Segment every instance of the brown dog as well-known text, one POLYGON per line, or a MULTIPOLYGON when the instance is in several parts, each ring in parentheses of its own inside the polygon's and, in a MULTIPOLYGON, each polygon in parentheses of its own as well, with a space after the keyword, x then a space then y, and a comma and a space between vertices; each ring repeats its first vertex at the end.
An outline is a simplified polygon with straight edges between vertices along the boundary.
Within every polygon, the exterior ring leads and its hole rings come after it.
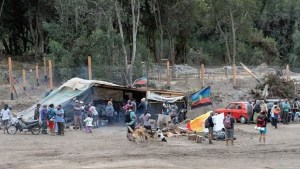
POLYGON ((129 130, 132 132, 132 136, 133 138, 136 142, 136 143, 140 144, 140 142, 144 142, 146 138, 147 138, 149 145, 150 143, 150 135, 147 130, 143 127, 138 127, 134 130, 130 127, 128 125, 129 130))

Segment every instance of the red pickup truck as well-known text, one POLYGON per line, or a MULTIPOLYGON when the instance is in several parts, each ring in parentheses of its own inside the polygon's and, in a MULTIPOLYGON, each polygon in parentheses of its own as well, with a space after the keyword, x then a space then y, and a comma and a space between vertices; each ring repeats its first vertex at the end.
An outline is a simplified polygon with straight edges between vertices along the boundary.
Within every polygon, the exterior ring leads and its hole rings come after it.
POLYGON ((247 102, 230 102, 226 108, 224 108, 216 109, 215 112, 221 114, 219 113, 224 113, 224 116, 226 116, 228 112, 231 112, 231 114, 235 119, 243 124, 247 122, 248 117, 247 110, 247 102))

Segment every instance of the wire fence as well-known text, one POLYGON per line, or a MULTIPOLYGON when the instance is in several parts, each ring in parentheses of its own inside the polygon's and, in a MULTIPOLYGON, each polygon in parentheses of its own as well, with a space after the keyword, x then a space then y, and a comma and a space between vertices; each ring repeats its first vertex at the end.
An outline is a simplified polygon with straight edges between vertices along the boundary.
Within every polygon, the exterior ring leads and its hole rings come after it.
MULTIPOLYGON (((38 67, 37 72, 35 65, 31 66, 13 68, 12 75, 15 84, 17 84, 23 88, 32 88, 42 86, 47 89, 49 85, 49 70, 47 66, 45 70, 43 66, 38 67)), ((103 65, 99 67, 92 67, 92 79, 106 81, 121 85, 126 85, 127 83, 125 69, 121 67, 115 66, 103 65)), ((88 67, 86 66, 68 68, 58 67, 54 65, 53 70, 53 82, 54 86, 59 86, 70 79, 76 77, 88 79, 88 67)), ((288 72, 285 66, 268 66, 263 64, 258 66, 249 66, 248 68, 252 71, 254 75, 260 78, 269 73, 285 76, 289 75, 291 79, 295 79, 297 84, 300 80, 300 75, 296 72, 300 72, 300 68, 293 68, 288 72)), ((187 79, 200 79, 201 71, 200 66, 176 65, 169 68, 169 77, 171 81, 178 81, 187 82, 187 79)), ((148 69, 144 66, 142 66, 141 71, 134 75, 133 79, 137 79, 141 76, 147 77, 150 82, 163 86, 167 81, 167 69, 166 65, 155 65, 148 69)), ((204 79, 207 80, 215 81, 233 79, 232 66, 209 66, 204 68, 204 79)), ((9 84, 8 72, 7 67, 0 67, 0 84, 9 84)), ((239 78, 252 77, 242 66, 236 66, 236 77, 239 78)))

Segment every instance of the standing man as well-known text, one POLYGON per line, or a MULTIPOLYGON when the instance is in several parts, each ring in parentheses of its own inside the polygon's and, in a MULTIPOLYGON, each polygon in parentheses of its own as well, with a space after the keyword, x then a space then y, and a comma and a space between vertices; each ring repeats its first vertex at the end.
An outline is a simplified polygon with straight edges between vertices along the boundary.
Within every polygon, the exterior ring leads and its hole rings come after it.
POLYGON ((299 98, 295 98, 292 104, 292 120, 293 122, 296 114, 297 111, 298 113, 300 106, 298 99, 299 98))
POLYGON ((137 112, 138 115, 143 114, 147 111, 145 110, 148 110, 148 103, 147 103, 145 98, 143 98, 142 97, 141 102, 138 106, 138 114, 137 112))
POLYGON ((288 115, 290 111, 290 107, 291 108, 289 103, 288 100, 289 99, 284 99, 286 100, 282 103, 283 113, 283 124, 288 124, 288 115))
POLYGON ((55 121, 57 110, 54 108, 54 104, 50 104, 48 110, 47 115, 48 123, 48 127, 50 131, 50 133, 53 137, 55 135, 54 131, 55 125, 55 121))
POLYGON ((78 100, 75 100, 74 109, 73 108, 74 114, 74 122, 75 130, 77 130, 78 126, 79 123, 79 127, 81 131, 82 125, 82 120, 81 116, 82 110, 82 106, 80 105, 78 100))
POLYGON ((213 142, 212 141, 214 136, 213 135, 213 131, 214 125, 213 118, 214 112, 211 112, 210 115, 207 120, 208 120, 209 125, 208 128, 209 134, 208 132, 209 136, 208 134, 209 141, 209 144, 213 144, 213 142))
POLYGON ((40 106, 42 105, 38 103, 34 111, 34 120, 39 120, 39 116, 40 112, 39 114, 40 110, 40 106))
POLYGON ((234 135, 234 121, 235 121, 233 117, 231 116, 231 112, 228 112, 227 116, 224 118, 223 122, 225 129, 225 134, 226 144, 228 147, 228 143, 229 139, 231 140, 231 144, 233 145, 234 135))
POLYGON ((134 99, 132 99, 131 104, 133 106, 133 110, 136 114, 137 109, 136 100, 134 99))
POLYGON ((247 109, 248 119, 248 123, 249 125, 252 118, 253 112, 253 107, 251 101, 249 101, 247 105, 247 109))
POLYGON ((57 124, 58 131, 57 134, 63 136, 64 134, 64 111, 61 106, 62 105, 58 105, 56 114, 56 118, 55 120, 57 124))
POLYGON ((9 121, 11 118, 11 113, 8 105, 6 104, 5 103, 4 107, 1 112, 2 119, 4 128, 3 130, 5 135, 5 131, 7 131, 9 121))
POLYGON ((39 114, 40 119, 40 123, 42 127, 42 134, 48 134, 47 131, 47 110, 48 112, 47 107, 47 105, 43 105, 42 109, 40 111, 40 116, 39 114))

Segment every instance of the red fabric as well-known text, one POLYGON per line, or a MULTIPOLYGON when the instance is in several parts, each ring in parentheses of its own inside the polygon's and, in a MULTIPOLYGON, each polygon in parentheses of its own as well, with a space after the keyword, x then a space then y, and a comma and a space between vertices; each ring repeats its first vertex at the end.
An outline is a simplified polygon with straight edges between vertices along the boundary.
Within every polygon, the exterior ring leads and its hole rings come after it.
POLYGON ((54 121, 49 121, 48 119, 47 124, 49 129, 54 129, 54 121))

